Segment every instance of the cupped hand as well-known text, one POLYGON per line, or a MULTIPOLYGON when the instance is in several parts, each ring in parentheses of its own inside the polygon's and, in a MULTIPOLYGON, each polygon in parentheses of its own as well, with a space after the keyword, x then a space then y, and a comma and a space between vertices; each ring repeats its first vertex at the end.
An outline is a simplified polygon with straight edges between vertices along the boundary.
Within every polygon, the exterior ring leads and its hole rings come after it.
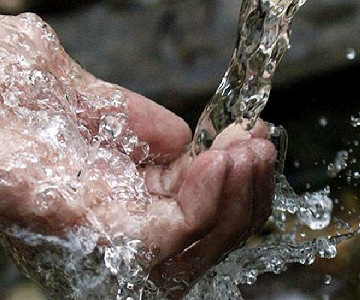
MULTIPOLYGON (((268 130, 265 122, 259 121, 251 133, 244 131, 240 125, 233 124, 219 135, 210 149, 194 158, 188 150, 192 133, 184 121, 169 111, 148 99, 118 86, 101 81, 85 71, 66 54, 52 30, 36 16, 27 14, 16 17, 0 16, 0 141, 2 146, 0 150, 0 227, 3 231, 15 225, 39 234, 62 236, 67 229, 82 226, 94 226, 111 238, 121 234, 140 241, 154 253, 151 280, 171 298, 180 298, 202 274, 234 247, 245 241, 249 235, 260 229, 269 216, 274 186, 273 180, 276 151, 268 139, 268 130)), ((16 249, 21 252, 21 246, 16 249)))

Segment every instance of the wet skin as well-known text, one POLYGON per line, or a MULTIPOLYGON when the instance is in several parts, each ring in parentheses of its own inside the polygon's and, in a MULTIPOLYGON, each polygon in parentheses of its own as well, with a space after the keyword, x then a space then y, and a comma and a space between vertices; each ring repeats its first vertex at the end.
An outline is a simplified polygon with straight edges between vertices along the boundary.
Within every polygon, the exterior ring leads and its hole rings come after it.
MULTIPOLYGON (((259 121, 250 133, 244 131, 240 125, 233 124, 219 135, 210 149, 194 158, 187 151, 192 136, 188 125, 180 118, 168 110, 145 97, 95 78, 84 70, 79 69, 81 76, 73 80, 67 88, 75 93, 82 90, 107 98, 115 90, 121 90, 127 99, 129 126, 141 140, 149 143, 151 162, 140 165, 136 154, 132 157, 140 174, 144 177, 147 188, 152 197, 152 203, 148 205, 144 226, 141 230, 135 230, 133 216, 115 203, 90 204, 91 194, 84 193, 81 205, 68 208, 61 199, 54 202, 54 208, 47 212, 42 211, 36 206, 33 192, 36 188, 36 182, 28 182, 26 177, 14 173, 12 185, 0 187, 0 219, 4 228, 16 224, 42 234, 61 235, 64 229, 86 223, 86 209, 91 209, 104 228, 111 223, 111 231, 124 233, 129 236, 143 240, 148 247, 156 245, 156 253, 151 277, 158 285, 170 290, 173 282, 166 280, 179 273, 186 273, 189 284, 194 283, 205 271, 219 260, 234 246, 244 241, 254 232, 261 229, 270 214, 271 201, 274 190, 274 165, 276 157, 275 148, 268 139, 268 127, 263 121, 259 121)), ((0 45, 13 54, 20 54, 31 60, 31 53, 22 49, 13 49, 4 38, 10 33, 23 33, 23 38, 43 58, 41 62, 32 61, 31 68, 46 69, 59 79, 64 74, 64 70, 75 67, 79 68, 61 48, 61 54, 54 60, 51 52, 40 37, 39 28, 27 29, 23 28, 18 17, 8 17, 0 22, 0 45)), ((15 119, 10 113, 0 116, 0 142, 7 147, 0 150, 0 170, 12 154, 22 149, 25 140, 32 142, 33 152, 40 152, 47 149, 47 145, 39 142, 35 136, 25 136, 15 128, 27 126, 19 119, 15 119), (8 123, 13 123, 11 134, 6 128, 8 123)), ((118 110, 110 106, 105 109, 85 109, 81 115, 77 115, 75 122, 85 122, 92 136, 97 133, 101 115, 105 112, 118 110)), ((92 183, 85 178, 83 184, 85 190, 90 184, 106 195, 112 192, 101 179, 92 183)), ((168 296, 179 299, 188 288, 184 287, 168 296)), ((29 164, 26 172, 32 172, 38 176, 36 167, 29 164)), ((63 161, 66 171, 70 173, 74 170, 63 161)), ((5 88, 0 81, 0 101, 5 88)), ((36 105, 37 99, 32 99, 31 105, 36 105)), ((106 167, 101 171, 106 174, 106 167)))

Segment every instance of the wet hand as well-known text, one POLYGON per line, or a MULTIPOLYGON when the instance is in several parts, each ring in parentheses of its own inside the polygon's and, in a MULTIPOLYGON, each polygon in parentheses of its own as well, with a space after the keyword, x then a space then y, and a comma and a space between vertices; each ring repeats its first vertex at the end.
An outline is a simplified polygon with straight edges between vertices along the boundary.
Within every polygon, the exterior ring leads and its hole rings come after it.
POLYGON ((199 277, 230 250, 262 227, 269 215, 274 186, 273 180, 276 151, 269 141, 266 125, 260 120, 251 133, 245 132, 240 125, 232 125, 219 135, 210 149, 194 159, 187 150, 191 139, 191 131, 182 119, 148 99, 118 86, 97 79, 85 71, 64 52, 52 30, 38 18, 29 15, 25 17, 1 17, 0 30, 0 139, 3 147, 0 151, 0 217, 2 231, 15 225, 43 235, 62 236, 67 229, 82 226, 93 226, 111 238, 122 234, 140 241, 154 253, 151 280, 172 298, 180 298, 199 277), (116 135, 111 128, 111 140, 106 134, 106 117, 121 124, 116 135), (180 273, 184 282, 177 280, 180 273))

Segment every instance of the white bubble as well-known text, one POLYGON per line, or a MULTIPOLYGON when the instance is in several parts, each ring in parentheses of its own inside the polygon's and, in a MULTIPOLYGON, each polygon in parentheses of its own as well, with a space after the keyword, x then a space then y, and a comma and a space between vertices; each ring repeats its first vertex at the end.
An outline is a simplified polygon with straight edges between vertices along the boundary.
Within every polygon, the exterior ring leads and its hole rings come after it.
POLYGON ((323 127, 325 127, 328 123, 328 121, 326 117, 321 117, 319 120, 319 124, 323 127))
POLYGON ((354 128, 355 128, 359 126, 360 126, 360 115, 359 117, 351 116, 351 123, 354 128))
POLYGON ((324 278, 324 282, 327 286, 328 285, 331 283, 332 279, 333 278, 329 275, 325 275, 324 278))
POLYGON ((294 166, 295 168, 299 168, 300 166, 300 162, 297 160, 294 161, 294 166))
POLYGON ((356 53, 354 49, 352 48, 348 48, 346 54, 346 58, 349 60, 354 60, 356 56, 356 53))

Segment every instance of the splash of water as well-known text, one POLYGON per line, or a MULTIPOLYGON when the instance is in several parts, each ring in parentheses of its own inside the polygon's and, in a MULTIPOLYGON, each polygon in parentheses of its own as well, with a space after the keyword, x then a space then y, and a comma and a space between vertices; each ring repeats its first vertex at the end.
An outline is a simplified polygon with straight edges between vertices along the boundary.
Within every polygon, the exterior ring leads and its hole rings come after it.
POLYGON ((210 147, 213 141, 220 132, 233 122, 241 123, 248 130, 253 127, 260 113, 266 104, 270 94, 272 78, 278 65, 289 46, 289 39, 292 19, 304 1, 298 0, 244 0, 241 5, 238 29, 238 36, 235 49, 228 68, 215 94, 209 102, 199 120, 195 133, 192 147, 194 155, 210 147))
MULTIPOLYGON (((299 225, 306 225, 311 230, 320 230, 329 226, 332 218, 333 202, 329 196, 331 188, 327 187, 317 192, 297 195, 282 173, 287 149, 287 134, 284 128, 270 125, 271 138, 278 151, 276 179, 276 191, 273 203, 273 212, 270 218, 279 232, 267 236, 254 247, 242 247, 229 254, 227 258, 209 271, 191 291, 185 299, 242 299, 238 284, 253 284, 259 275, 268 272, 278 274, 286 270, 288 264, 296 262, 305 265, 311 265, 317 257, 330 259, 336 256, 338 243, 353 237, 359 233, 359 229, 353 229, 348 223, 344 233, 338 233, 332 236, 318 237, 307 241, 305 232, 299 233, 299 225), (286 228, 288 218, 293 225, 291 229, 286 228)), ((289 47, 289 38, 291 21, 298 9, 306 1, 280 1, 255 0, 242 2, 238 31, 238 39, 234 53, 227 71, 219 87, 202 114, 196 129, 192 149, 195 155, 209 148, 218 134, 231 123, 236 122, 241 123, 246 130, 251 130, 269 98, 272 77, 284 53, 289 47)), ((334 177, 347 167, 348 151, 340 151, 332 164, 328 166, 329 177, 334 177)), ((359 123, 357 116, 350 118, 354 127, 359 123)))
MULTIPOLYGON (((139 238, 130 238, 125 234, 116 211, 124 207, 135 231, 144 232, 142 237, 146 240, 146 208, 151 199, 144 181, 131 157, 135 150, 140 156, 140 161, 148 156, 148 144, 140 142, 128 125, 126 93, 119 87, 96 79, 84 71, 68 57, 52 29, 35 14, 23 14, 17 17, 1 16, 0 36, 3 41, 0 51, 0 140, 8 146, 8 151, 0 151, 0 188, 4 193, 17 194, 22 202, 17 205, 9 203, 8 214, 27 221, 16 226, 3 215, 0 224, 1 240, 14 260, 26 274, 42 286, 47 296, 54 300, 76 299, 139 300, 150 271, 152 254, 139 238), (32 228, 33 222, 41 224, 32 228)), ((0 205, 6 205, 9 199, 1 199, 0 205)))

